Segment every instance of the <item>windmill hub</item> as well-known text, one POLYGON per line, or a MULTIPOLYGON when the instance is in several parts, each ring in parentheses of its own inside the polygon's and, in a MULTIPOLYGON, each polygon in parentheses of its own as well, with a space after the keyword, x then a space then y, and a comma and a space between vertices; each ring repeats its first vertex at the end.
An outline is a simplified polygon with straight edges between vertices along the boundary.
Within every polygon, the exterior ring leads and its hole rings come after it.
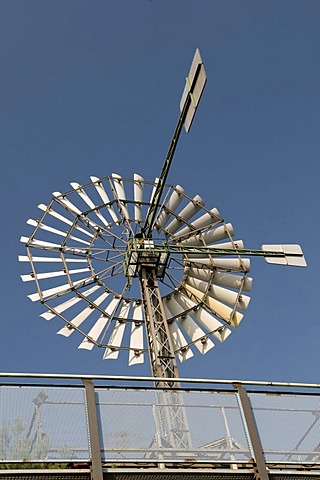
POLYGON ((139 277, 142 267, 151 269, 155 271, 157 278, 164 278, 165 270, 169 257, 169 249, 163 249, 159 250, 154 244, 153 240, 145 238, 139 234, 133 239, 128 242, 126 253, 124 257, 124 270, 126 277, 139 277))

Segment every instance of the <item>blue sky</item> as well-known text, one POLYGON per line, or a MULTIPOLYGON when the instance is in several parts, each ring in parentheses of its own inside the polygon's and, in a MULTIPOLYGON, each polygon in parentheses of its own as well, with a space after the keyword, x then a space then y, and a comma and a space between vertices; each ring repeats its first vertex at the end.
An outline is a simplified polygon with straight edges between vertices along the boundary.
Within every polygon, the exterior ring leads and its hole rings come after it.
POLYGON ((18 238, 32 233, 25 220, 39 216, 36 205, 50 202, 52 191, 69 191, 69 182, 88 183, 90 175, 104 177, 115 171, 128 178, 136 171, 151 181, 159 173, 178 117, 179 100, 195 48, 200 47, 206 67, 208 82, 190 134, 182 134, 168 181, 181 184, 189 195, 201 194, 209 208, 216 206, 248 248, 258 248, 265 243, 300 243, 309 265, 306 269, 272 266, 259 259, 252 261, 253 288, 251 304, 241 325, 223 345, 219 345, 204 357, 197 356, 180 366, 180 374, 185 377, 255 379, 312 382, 318 381, 320 323, 318 310, 319 286, 319 199, 320 169, 319 165, 320 75, 320 5, 318 1, 263 1, 116 0, 92 1, 2 0, 0 20, 0 131, 2 231, 1 330, 0 371, 148 375, 148 366, 128 368, 125 357, 117 361, 103 361, 101 349, 91 352, 76 350, 80 340, 66 339, 55 334, 60 325, 40 319, 43 308, 27 299, 28 289, 18 276, 26 271, 16 258, 25 251, 18 238))

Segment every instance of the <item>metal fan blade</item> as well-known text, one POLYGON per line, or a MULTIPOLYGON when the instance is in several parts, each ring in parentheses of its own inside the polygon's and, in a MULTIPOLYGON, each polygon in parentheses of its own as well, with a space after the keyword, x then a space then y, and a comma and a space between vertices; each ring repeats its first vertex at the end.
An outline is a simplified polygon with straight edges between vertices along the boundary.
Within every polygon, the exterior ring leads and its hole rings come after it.
MULTIPOLYGON (((184 336, 179 326, 175 321, 168 324, 171 337, 174 349, 177 355, 179 360, 181 363, 186 360, 193 357, 194 355, 189 343, 184 336)), ((163 304, 167 318, 170 318, 172 315, 167 306, 164 300, 163 304)))
POLYGON ((88 206, 92 209, 94 209, 95 214, 105 226, 109 227, 109 223, 104 217, 100 211, 95 210, 97 207, 80 185, 76 182, 71 182, 70 184, 88 206))
POLYGON ((68 337, 73 333, 74 329, 74 327, 78 327, 95 311, 94 304, 98 306, 108 297, 109 293, 108 292, 104 292, 103 294, 99 296, 96 300, 93 301, 94 305, 93 305, 90 304, 75 317, 65 326, 56 333, 62 335, 68 337))
MULTIPOLYGON (((64 232, 57 229, 44 224, 32 219, 28 219, 26 223, 34 227, 38 227, 38 228, 60 236, 65 237, 67 236, 67 232, 64 232)), ((75 241, 86 245, 90 245, 90 242, 86 241, 83 240, 77 237, 70 235, 69 238, 75 241)))
POLYGON ((111 301, 105 310, 105 314, 101 315, 98 320, 91 329, 88 333, 87 337, 82 341, 78 348, 83 349, 92 350, 95 344, 89 340, 97 341, 99 337, 103 331, 113 313, 116 309, 119 303, 119 298, 113 297, 111 301))
POLYGON ((268 263, 284 265, 305 267, 307 265, 300 245, 291 245, 285 244, 283 245, 262 245, 262 250, 266 252, 271 251, 284 253, 284 256, 282 257, 269 256, 265 255, 265 259, 268 263))
POLYGON ((176 322, 172 322, 169 326, 169 329, 174 349, 177 355, 179 360, 181 363, 188 359, 193 357, 194 354, 190 346, 182 333, 179 328, 176 322))
POLYGON ((137 174, 134 174, 134 214, 135 222, 139 224, 141 223, 142 219, 142 204, 143 200, 144 178, 137 174))
POLYGON ((164 230, 171 235, 172 235, 184 225, 184 223, 194 216, 201 208, 204 204, 202 198, 198 195, 196 195, 177 216, 164 230))
MULTIPOLYGON (((41 292, 43 298, 47 298, 53 295, 55 295, 59 293, 65 292, 65 293, 69 291, 73 288, 82 284, 86 285, 85 284, 87 281, 92 280, 92 277, 87 277, 85 278, 73 283, 73 287, 72 285, 71 287, 69 283, 52 288, 41 292)), ((29 297, 32 302, 40 300, 40 296, 39 293, 35 293, 27 296, 29 297)))
POLYGON ((224 258, 211 257, 195 258, 189 258, 189 256, 185 256, 185 261, 187 262, 209 266, 217 268, 220 270, 233 271, 238 272, 242 272, 246 273, 250 271, 250 259, 246 259, 240 258, 242 259, 224 258))
POLYGON ((58 192, 53 192, 53 196, 57 198, 65 207, 72 212, 77 214, 82 215, 83 212, 78 209, 71 201, 64 197, 62 193, 57 191, 58 192))
POLYGON ((115 212, 110 204, 110 201, 108 196, 103 186, 101 181, 98 177, 92 176, 90 178, 94 185, 100 197, 106 205, 106 207, 110 215, 114 222, 119 222, 119 219, 115 212))
POLYGON ((33 246, 39 246, 55 248, 61 248, 61 246, 62 245, 49 242, 43 241, 33 238, 31 242, 29 237, 22 236, 20 239, 20 242, 33 246))
MULTIPOLYGON (((21 278, 23 282, 34 281, 36 277, 38 280, 51 278, 68 275, 65 271, 61 270, 62 271, 56 271, 36 274, 36 276, 32 274, 26 275, 20 275, 21 278)), ((69 270, 68 273, 71 274, 76 274, 90 271, 90 269, 88 268, 83 268, 85 269, 81 269, 69 270)))
POLYGON ((197 219, 193 221, 188 225, 179 231, 177 234, 173 235, 172 239, 175 240, 191 233, 192 232, 211 227, 221 222, 222 220, 219 212, 215 207, 197 219))
POLYGON ((186 283, 192 287, 206 294, 210 297, 215 299, 219 301, 233 306, 242 310, 246 310, 248 306, 251 299, 246 295, 238 295, 238 293, 222 287, 211 284, 208 290, 208 283, 195 278, 189 277, 186 279, 186 283))
POLYGON ((253 279, 251 277, 241 276, 234 274, 216 272, 212 270, 200 268, 190 268, 187 272, 188 276, 193 277, 206 282, 210 282, 216 285, 220 285, 239 290, 240 288, 244 291, 251 291, 253 279))
POLYGON ((159 182, 159 178, 157 176, 154 181, 153 187, 152 190, 150 197, 149 203, 149 207, 146 215, 144 220, 146 225, 146 222, 149 217, 149 214, 150 210, 153 206, 154 196, 156 192, 157 187, 159 182))
POLYGON ((234 237, 234 232, 232 224, 229 223, 222 226, 213 229, 208 231, 201 234, 196 232, 196 235, 190 237, 186 239, 180 240, 179 241, 182 245, 191 246, 197 246, 210 245, 226 238, 234 237))
POLYGON ((92 340, 96 341, 99 336, 105 327, 109 318, 104 315, 101 315, 93 327, 88 333, 88 334, 78 347, 78 349, 81 349, 92 350, 94 346, 94 344, 92 340))
MULTIPOLYGON (((75 305, 82 300, 84 300, 80 297, 76 296, 54 307, 51 308, 57 313, 53 313, 53 312, 49 310, 39 315, 41 317, 48 321, 55 317, 57 314, 62 313, 68 309, 75 305)), ((95 286, 83 292, 82 291, 82 295, 87 297, 88 296, 96 291, 101 288, 100 285, 95 285, 95 286)))
POLYGON ((216 243, 213 248, 235 250, 235 254, 237 249, 244 249, 244 242, 241 240, 234 240, 230 242, 218 243, 216 243))
MULTIPOLYGON (((61 244, 57 244, 49 242, 39 240, 34 238, 30 241, 30 239, 31 238, 22 236, 19 241, 31 247, 39 248, 38 247, 46 249, 54 248, 55 249, 61 250, 61 244)), ((64 252, 69 252, 75 254, 82 254, 84 253, 86 249, 82 249, 71 247, 63 247, 64 252)))
POLYGON ((163 208, 157 220, 155 225, 158 230, 166 225, 171 217, 178 207, 183 199, 183 195, 185 192, 183 188, 179 185, 177 185, 174 190, 169 199, 167 203, 163 208))
POLYGON ((133 307, 133 311, 132 316, 133 320, 131 328, 130 346, 129 355, 129 366, 143 363, 144 361, 143 346, 144 348, 143 339, 143 311, 141 303, 134 302, 133 307))
POLYGON ((200 353, 203 354, 207 353, 210 349, 214 347, 214 343, 210 339, 206 337, 206 333, 202 330, 192 318, 189 314, 185 314, 184 311, 174 298, 174 296, 170 296, 172 297, 167 298, 165 303, 171 317, 179 316, 176 319, 182 329, 186 333, 200 353))
POLYGON ((126 196, 123 184, 122 178, 119 174, 112 173, 113 184, 114 184, 116 194, 114 199, 118 200, 119 204, 119 208, 120 208, 125 218, 128 220, 130 219, 129 213, 126 204, 126 196))
POLYGON ((220 302, 206 295, 202 292, 187 284, 186 283, 185 288, 186 292, 192 295, 199 301, 204 303, 208 308, 211 312, 232 325, 232 326, 237 327, 240 323, 243 317, 243 315, 235 310, 220 302))
POLYGON ((70 226, 75 226, 73 227, 87 236, 91 237, 89 238, 94 238, 93 234, 78 226, 79 225, 74 225, 74 222, 68 219, 62 215, 56 212, 52 209, 48 209, 48 207, 47 206, 43 204, 39 204, 38 207, 41 210, 46 212, 53 217, 57 218, 57 219, 66 224, 70 226))
POLYGON ((102 359, 117 359, 119 355, 119 349, 121 346, 122 341, 126 324, 125 320, 128 318, 129 311, 130 307, 130 302, 123 302, 119 315, 118 320, 117 320, 114 328, 108 343, 110 345, 106 349, 102 359))
POLYGON ((226 325, 217 320, 214 316, 210 314, 202 307, 198 307, 198 304, 185 295, 181 291, 176 294, 175 299, 182 309, 186 311, 191 308, 194 308, 190 314, 195 319, 196 319, 199 324, 209 332, 213 332, 211 334, 221 342, 225 341, 231 333, 230 329, 226 327, 226 325))
MULTIPOLYGON (((33 263, 42 262, 57 262, 62 263, 63 261, 61 258, 55 257, 32 257, 32 261, 33 263)), ((69 258, 71 259, 66 259, 64 260, 65 262, 70 263, 87 263, 87 259, 77 259, 69 258)), ((18 261, 23 262, 30 262, 30 260, 28 256, 19 255, 18 257, 18 261)))
POLYGON ((152 203, 155 191, 156 191, 157 186, 159 182, 159 178, 157 176, 154 181, 154 183, 150 197, 150 204, 152 203))

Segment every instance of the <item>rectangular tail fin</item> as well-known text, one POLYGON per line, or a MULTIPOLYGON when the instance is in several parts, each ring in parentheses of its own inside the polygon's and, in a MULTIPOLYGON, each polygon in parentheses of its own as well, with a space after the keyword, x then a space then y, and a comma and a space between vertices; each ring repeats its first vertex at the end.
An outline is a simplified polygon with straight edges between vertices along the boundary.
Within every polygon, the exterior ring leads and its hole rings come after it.
POLYGON ((298 245, 262 245, 262 250, 266 252, 265 259, 268 263, 284 265, 293 266, 305 267, 307 264, 302 251, 301 247, 298 245), (267 254, 270 253, 270 255, 267 254))

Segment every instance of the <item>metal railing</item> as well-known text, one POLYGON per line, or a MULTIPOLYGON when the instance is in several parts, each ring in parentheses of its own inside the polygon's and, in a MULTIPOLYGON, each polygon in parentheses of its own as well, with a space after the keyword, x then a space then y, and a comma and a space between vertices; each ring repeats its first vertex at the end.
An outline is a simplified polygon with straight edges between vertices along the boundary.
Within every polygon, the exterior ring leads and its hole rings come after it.
POLYGON ((60 463, 66 466, 84 464, 92 465, 96 473, 104 468, 136 467, 187 468, 222 467, 235 470, 248 467, 258 469, 261 479, 266 478, 271 468, 292 469, 309 468, 320 471, 320 385, 238 381, 179 379, 184 388, 173 391, 152 387, 154 379, 146 377, 121 377, 66 375, 10 374, 0 373, 2 380, 0 387, 0 463, 5 464, 29 463, 34 464, 60 463), (173 401, 183 409, 187 424, 189 441, 187 447, 174 444, 174 433, 175 423, 171 418, 173 401))

